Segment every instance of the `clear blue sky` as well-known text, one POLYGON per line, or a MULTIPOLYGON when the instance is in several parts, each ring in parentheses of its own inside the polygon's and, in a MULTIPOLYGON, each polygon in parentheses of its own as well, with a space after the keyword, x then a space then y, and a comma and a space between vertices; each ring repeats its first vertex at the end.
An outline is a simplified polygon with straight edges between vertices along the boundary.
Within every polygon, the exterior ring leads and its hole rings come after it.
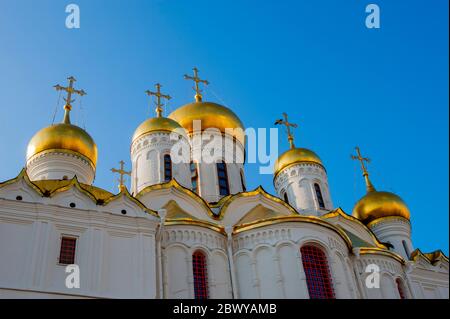
MULTIPOLYGON (((36 131, 51 123, 58 97, 52 86, 58 83, 63 85, 68 74, 78 78, 77 85, 89 94, 83 98, 83 110, 75 103, 72 121, 88 130, 98 144, 99 158, 95 184, 111 191, 116 191, 115 178, 109 170, 122 158, 130 165, 129 154, 130 140, 135 128, 153 111, 144 92, 159 81, 173 97, 168 107, 170 111, 192 100, 191 84, 181 77, 196 65, 211 83, 204 99, 224 103, 237 113, 247 127, 270 127, 284 110, 301 126, 296 132, 296 145, 315 150, 326 164, 334 204, 351 213, 353 205, 365 193, 359 165, 349 158, 356 144, 373 160, 369 168, 373 182, 378 189, 396 192, 406 201, 411 209, 414 245, 426 252, 441 248, 448 255, 449 196, 448 47, 448 0, 332 1, 208 1, 204 0, 176 1, 102 1, 98 0, 50 1, 0 0, 0 181, 15 177, 24 165, 27 143, 36 131), (73 31, 65 28, 65 6, 73 1, 81 8, 81 28, 73 31), (365 5, 376 2, 381 8, 381 30, 365 28, 365 5)), ((246 175, 250 189, 261 185, 273 194, 272 175, 259 175, 256 165, 247 165, 246 175)), ((280 150, 288 148, 287 142, 282 134, 280 150)), ((62 110, 58 108, 57 121, 62 119, 62 110)))

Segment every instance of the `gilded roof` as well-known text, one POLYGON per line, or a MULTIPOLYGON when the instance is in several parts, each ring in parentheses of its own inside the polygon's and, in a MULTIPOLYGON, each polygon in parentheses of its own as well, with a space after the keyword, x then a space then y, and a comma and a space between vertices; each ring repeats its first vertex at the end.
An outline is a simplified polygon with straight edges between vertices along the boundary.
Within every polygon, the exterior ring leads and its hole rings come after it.
POLYGON ((292 148, 280 155, 276 161, 274 165, 274 178, 284 169, 294 164, 301 163, 312 163, 317 164, 323 167, 323 163, 317 154, 310 150, 305 148, 292 148))
POLYGON ((194 121, 200 121, 200 130, 203 130, 213 128, 219 129, 223 134, 230 134, 239 141, 243 145, 245 145, 245 141, 244 126, 238 116, 233 111, 226 107, 212 102, 194 102, 183 106, 171 113, 169 117, 177 122, 186 129, 189 133, 193 133, 196 129, 194 121))
POLYGON ((408 220, 410 219, 410 212, 405 202, 397 195, 389 192, 373 190, 369 192, 357 202, 353 210, 353 215, 364 223, 368 224, 373 221, 385 217, 390 217, 395 216, 402 217, 408 220))
POLYGON ((60 124, 55 124, 42 129, 35 134, 30 141, 27 148, 27 160, 30 160, 33 156, 42 152, 49 151, 74 152, 81 155, 90 161, 91 165, 95 168, 97 161, 97 147, 93 139, 86 131, 75 125, 67 123, 58 123, 60 124))
MULTIPOLYGON (((40 180, 36 181, 31 182, 39 188, 43 194, 51 194, 60 189, 69 186, 72 182, 72 180, 40 180)), ((80 187, 84 190, 88 192, 98 201, 105 201, 115 195, 110 192, 95 186, 79 183, 80 187)))
POLYGON ((415 249, 411 254, 410 259, 414 261, 416 261, 419 256, 421 256, 425 258, 430 264, 435 264, 437 261, 442 260, 446 261, 448 264, 449 260, 448 258, 441 250, 437 250, 429 253, 424 253, 419 249, 415 249))
POLYGON ((186 136, 185 129, 179 124, 175 121, 169 118, 161 117, 156 117, 154 118, 150 118, 141 123, 135 131, 133 135, 132 140, 133 141, 146 134, 154 132, 167 132, 169 133, 174 132, 184 136, 186 136))

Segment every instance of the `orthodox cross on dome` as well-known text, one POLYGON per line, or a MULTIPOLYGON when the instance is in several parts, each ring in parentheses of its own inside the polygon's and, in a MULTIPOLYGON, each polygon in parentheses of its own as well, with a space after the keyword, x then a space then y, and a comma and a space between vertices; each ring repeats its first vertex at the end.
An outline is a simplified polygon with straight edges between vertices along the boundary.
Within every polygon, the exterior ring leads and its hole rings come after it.
POLYGON ((70 119, 69 114, 72 108, 72 107, 71 103, 75 101, 75 99, 72 100, 72 94, 77 94, 81 96, 83 96, 87 94, 85 91, 81 90, 74 89, 73 85, 76 80, 73 76, 71 76, 67 78, 69 81, 69 85, 66 87, 61 86, 58 84, 53 87, 58 91, 63 91, 67 92, 67 97, 65 98, 64 99, 66 103, 64 106, 65 113, 63 123, 68 124, 70 124, 70 119))
POLYGON ((294 123, 290 123, 288 120, 288 115, 285 113, 283 113, 284 120, 282 119, 280 119, 276 120, 274 124, 277 125, 285 125, 287 129, 288 139, 290 146, 291 149, 295 148, 293 135, 291 131, 291 127, 293 128, 297 128, 298 126, 298 125, 294 123))
POLYGON ((202 83, 206 85, 209 85, 209 82, 206 80, 200 79, 198 76, 198 69, 195 67, 193 68, 194 74, 193 78, 192 76, 184 75, 184 78, 187 80, 191 80, 195 82, 195 86, 193 89, 195 90, 196 94, 195 96, 196 102, 201 102, 202 100, 202 96, 201 94, 202 90, 200 90, 199 85, 199 83, 202 83))
POLYGON ((122 159, 119 163, 120 165, 120 169, 117 169, 113 168, 110 170, 114 173, 118 173, 120 176, 119 180, 119 185, 118 187, 120 192, 122 192, 126 188, 124 184, 124 175, 126 175, 131 176, 131 172, 127 171, 124 170, 124 164, 125 164, 123 160, 122 159))
POLYGON ((356 160, 360 161, 362 170, 363 171, 363 175, 365 179, 366 183, 367 192, 374 191, 375 191, 375 189, 371 182, 370 183, 369 174, 365 165, 364 162, 370 163, 370 159, 361 155, 360 149, 357 145, 355 148, 355 149, 357 153, 357 156, 353 155, 351 155, 352 160, 356 160))
POLYGON ((165 99, 170 100, 171 98, 171 96, 163 94, 162 94, 160 90, 162 86, 158 83, 156 85, 155 83, 156 91, 157 92, 154 92, 147 90, 145 93, 150 96, 156 96, 156 100, 155 105, 156 103, 156 109, 155 109, 157 116, 158 117, 162 117, 162 108, 163 104, 161 103, 161 99, 165 99))

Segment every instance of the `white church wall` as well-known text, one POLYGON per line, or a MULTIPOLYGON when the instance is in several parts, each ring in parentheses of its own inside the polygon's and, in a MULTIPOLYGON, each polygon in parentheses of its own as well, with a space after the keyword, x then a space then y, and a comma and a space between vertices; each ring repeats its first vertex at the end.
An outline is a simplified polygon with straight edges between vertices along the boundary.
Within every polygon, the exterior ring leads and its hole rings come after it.
POLYGON ((413 296, 420 299, 437 298, 448 299, 449 295, 448 270, 448 263, 438 262, 433 265, 421 258, 418 258, 411 266, 411 271, 409 274, 410 283, 413 288, 413 296))
POLYGON ((34 223, 29 220, 25 220, 11 216, 9 217, 3 214, 3 210, 0 204, 0 254, 1 258, 0 277, 0 287, 10 287, 21 288, 26 287, 27 284, 26 275, 29 270, 28 268, 30 264, 30 257, 32 254, 32 245, 29 244, 33 242, 33 231, 35 230, 34 223))
MULTIPOLYGON (((30 297, 39 292, 45 297, 54 294, 95 297, 106 297, 117 298, 121 297, 152 298, 156 297, 156 285, 154 233, 157 225, 157 218, 144 213, 139 217, 123 216, 117 213, 113 214, 99 210, 95 211, 49 205, 35 204, 5 200, 0 207, 0 255, 3 263, 0 269, 0 283, 1 295, 5 297, 17 295, 17 290, 26 291, 30 297), (66 265, 59 264, 61 236, 76 238, 75 262, 80 268, 80 288, 66 288, 66 265)), ((92 201, 84 197, 85 202, 92 201)))
MULTIPOLYGON (((335 251, 342 256, 348 256, 348 249, 343 239, 334 232, 324 227, 298 222, 300 223, 281 223, 249 230, 235 235, 234 244, 234 255, 235 261, 238 266, 236 270, 238 279, 247 278, 252 278, 252 274, 256 277, 251 284, 256 288, 251 290, 247 288, 242 292, 250 298, 308 298, 306 278, 302 266, 300 249, 303 245, 308 244, 319 246, 326 255, 332 278, 334 290, 337 298, 350 298, 353 291, 357 289, 352 282, 347 283, 347 279, 350 275, 343 259, 335 258, 335 251), (270 292, 264 290, 270 286, 270 292), (276 245, 282 245, 282 249, 276 245)), ((246 284, 238 283, 240 287, 248 285, 248 279, 244 279, 246 284)))
MULTIPOLYGON (((406 276, 403 265, 396 259, 381 255, 375 254, 366 254, 356 258, 355 263, 359 264, 358 270, 359 274, 360 286, 365 291, 362 293, 370 299, 381 299, 385 298, 392 299, 399 299, 400 297, 395 278, 401 278, 402 282, 406 282, 406 276), (374 265, 378 266, 380 277, 380 288, 369 288, 366 284, 366 279, 368 276, 373 274, 373 270, 369 271, 366 271, 368 265, 374 265)), ((404 291, 407 296, 411 296, 411 292, 408 285, 404 285, 404 291)))
POLYGON ((399 217, 390 217, 382 219, 373 222, 369 225, 371 229, 376 235, 379 240, 383 242, 388 242, 393 245, 393 250, 407 260, 408 260, 410 255, 413 251, 413 248, 411 240, 411 226, 409 221, 403 218, 399 217))
POLYGON ((323 167, 316 164, 308 163, 297 163, 299 164, 291 165, 284 169, 275 177, 274 182, 275 188, 279 196, 282 198, 284 193, 288 194, 288 199, 291 205, 300 213, 306 215, 312 215, 319 216, 324 214, 333 209, 333 205, 330 194, 327 176, 326 172, 323 167), (319 185, 322 195, 324 201, 325 209, 319 207, 318 201, 314 187, 315 182, 319 185))
POLYGON ((237 285, 239 293, 239 297, 243 299, 260 298, 259 293, 256 287, 258 283, 256 274, 253 269, 255 263, 251 255, 251 252, 246 250, 241 250, 235 254, 234 259, 235 259, 236 271, 237 285))
POLYGON ((37 154, 27 161, 27 172, 31 180, 62 179, 71 179, 76 175, 80 183, 90 184, 94 181, 95 175, 95 171, 90 162, 83 157, 79 156, 74 153, 60 152, 57 151, 53 152, 43 152, 37 154))
POLYGON ((284 292, 284 298, 297 299, 305 299, 309 298, 305 277, 303 275, 303 267, 298 247, 295 243, 282 241, 277 244, 277 254, 279 257, 279 261, 282 277, 284 292), (298 268, 292 266, 298 264, 298 268))
MULTIPOLYGON (((132 143, 131 150, 132 174, 132 193, 138 193, 145 187, 165 182, 164 173, 164 155, 170 155, 174 144, 180 142, 172 137, 171 133, 163 132, 153 132, 140 137, 132 143)), ((191 188, 191 182, 189 164, 189 152, 186 160, 181 161, 177 161, 176 158, 172 158, 172 177, 185 187, 191 188)), ((185 138, 183 139, 186 150, 190 149, 189 143, 185 138)))
POLYGON ((165 296, 168 298, 194 298, 194 283, 192 263, 192 257, 193 253, 199 250, 206 256, 206 260, 208 279, 209 295, 213 298, 231 298, 231 282, 226 250, 226 240, 224 235, 217 232, 200 226, 190 225, 166 225, 164 229, 163 253, 164 283, 165 296))
POLYGON ((235 194, 243 191, 241 177, 245 155, 245 150, 242 144, 229 136, 221 134, 218 130, 208 130, 208 132, 203 132, 202 138, 195 134, 190 139, 192 150, 192 157, 194 161, 198 163, 200 191, 200 196, 208 202, 218 202, 222 196, 219 192, 219 184, 216 163, 222 161, 226 163, 228 179, 228 183, 230 194, 235 194))

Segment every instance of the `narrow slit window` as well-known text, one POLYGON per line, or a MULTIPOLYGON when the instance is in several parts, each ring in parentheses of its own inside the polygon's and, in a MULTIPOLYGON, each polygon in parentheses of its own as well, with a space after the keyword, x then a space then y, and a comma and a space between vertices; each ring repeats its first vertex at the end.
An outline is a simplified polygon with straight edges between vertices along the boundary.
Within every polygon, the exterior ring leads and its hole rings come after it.
POLYGON ((402 240, 402 244, 406 254, 406 257, 407 255, 409 259, 410 256, 410 252, 407 244, 405 240, 402 240))
POLYGON ((285 192, 283 195, 284 200, 288 205, 289 203, 289 201, 287 193, 285 192))
POLYGON ((246 187, 244 177, 244 173, 242 169, 240 172, 241 181, 242 191, 244 192, 246 191, 246 187))
POLYGON ((230 194, 229 187, 227 169, 226 164, 223 162, 219 162, 221 163, 217 163, 217 170, 219 186, 219 194, 223 196, 229 195, 230 194))
POLYGON ((193 162, 192 161, 190 165, 191 175, 192 189, 194 192, 198 194, 199 192, 199 180, 198 167, 197 163, 193 162))
POLYGON ((316 183, 315 182, 314 187, 316 194, 318 204, 320 209, 325 209, 325 205, 321 190, 320 185, 316 183))
POLYGON ((164 155, 164 180, 167 182, 171 180, 172 180, 172 163, 170 155, 164 155))
POLYGON ((396 281, 398 292, 401 300, 402 299, 406 299, 406 294, 405 294, 401 280, 398 278, 397 277, 396 281))

